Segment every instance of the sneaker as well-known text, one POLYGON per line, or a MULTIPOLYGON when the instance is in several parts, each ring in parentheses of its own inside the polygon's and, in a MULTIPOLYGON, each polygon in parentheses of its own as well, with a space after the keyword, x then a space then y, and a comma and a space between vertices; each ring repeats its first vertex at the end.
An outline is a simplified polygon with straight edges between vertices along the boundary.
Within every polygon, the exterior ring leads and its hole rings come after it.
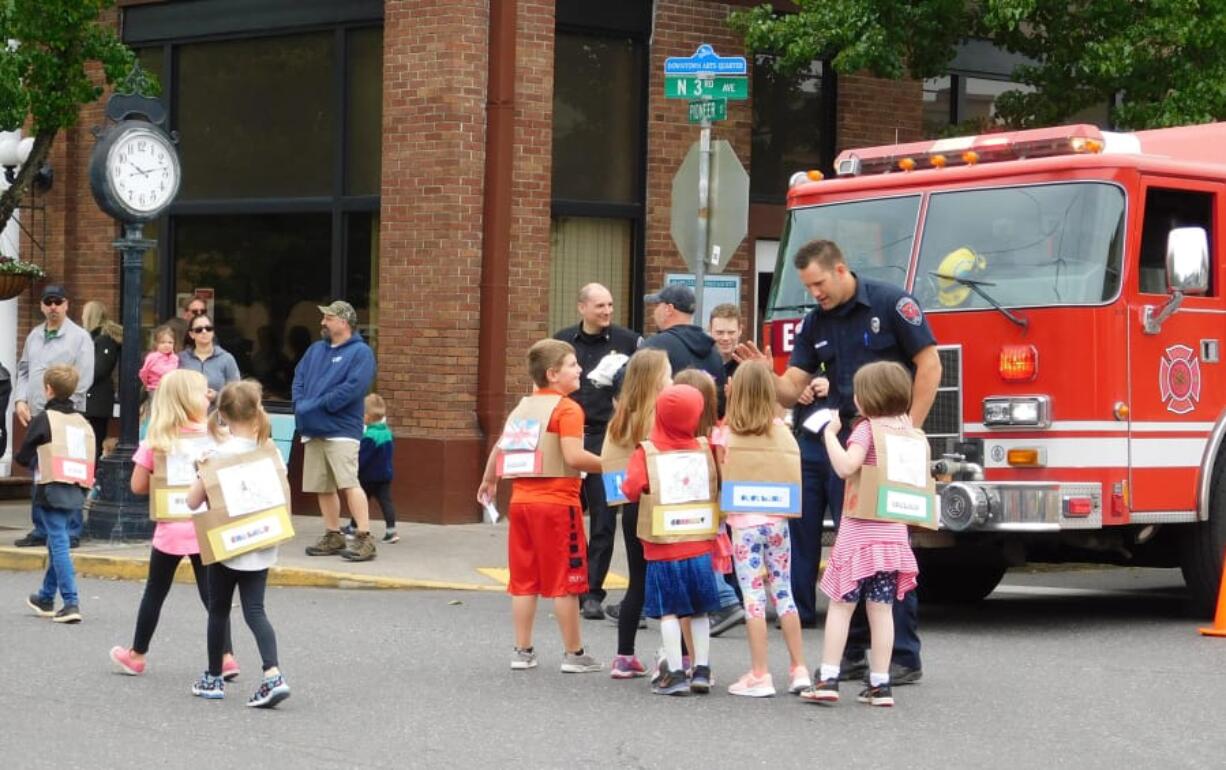
POLYGON ((240 673, 240 668, 237 662, 234 658, 223 659, 222 668, 222 677, 224 681, 229 682, 233 681, 239 677, 240 673))
POLYGON ((340 552, 340 555, 345 559, 350 561, 359 562, 368 561, 374 559, 376 555, 376 546, 373 536, 368 532, 364 533, 359 533, 354 536, 353 544, 340 552))
POLYGON ((27 597, 26 604, 40 617, 50 618, 54 616, 55 612, 54 607, 54 598, 50 599, 42 599, 36 591, 27 597))
POLYGON ((515 648, 510 666, 512 670, 524 670, 536 668, 538 664, 536 652, 532 648, 527 649, 515 648))
POLYGON ((626 679, 646 676, 646 669, 636 656, 616 655, 611 662, 610 671, 611 678, 618 679, 626 679))
POLYGON ((799 666, 789 670, 790 681, 789 688, 789 692, 793 694, 798 694, 812 686, 812 682, 809 670, 803 666, 799 666))
POLYGON ((840 697, 839 690, 839 680, 835 678, 824 680, 798 694, 800 698, 807 701, 821 703, 837 703, 840 697))
POLYGON ((72 537, 69 542, 70 546, 70 550, 79 548, 80 543, 80 539, 76 537, 72 537))
POLYGON ((37 538, 31 533, 18 539, 14 542, 14 546, 19 547, 43 547, 47 544, 45 538, 37 538))
POLYGON ((329 531, 324 533, 317 541, 315 545, 309 546, 305 549, 306 554, 310 556, 327 556, 339 554, 346 548, 345 537, 341 532, 333 531, 329 531))
POLYGON ((145 661, 135 659, 130 649, 118 646, 114 646, 110 652, 110 658, 117 668, 117 673, 120 673, 131 676, 138 676, 144 673, 145 667, 145 661))
POLYGON ((890 684, 896 686, 918 683, 922 679, 923 673, 922 668, 913 668, 898 664, 892 663, 890 667, 890 684))
MULTIPOLYGON (((614 625, 618 625, 620 619, 621 603, 608 603, 603 609, 607 619, 614 625)), ((647 629, 647 618, 640 612, 638 624, 638 629, 647 629)))
POLYGON ((706 694, 710 692, 713 682, 713 677, 709 666, 701 665, 695 666, 690 678, 690 688, 692 692, 700 694, 706 694))
POLYGON ((662 695, 675 695, 680 696, 687 695, 691 692, 690 683, 683 671, 670 671, 665 667, 652 686, 652 693, 662 695))
POLYGON ((221 676, 212 676, 207 671, 202 674, 201 678, 192 684, 191 691, 193 695, 207 699, 220 699, 224 698, 224 681, 221 676))
POLYGON ((842 659, 840 665, 840 681, 848 681, 867 680, 868 674, 868 664, 866 656, 855 660, 847 658, 842 659))
MULTIPOLYGON (((651 680, 652 683, 656 682, 661 675, 667 670, 667 659, 663 648, 659 648, 656 657, 656 663, 653 668, 651 680)), ((683 656, 682 663, 682 672, 690 670, 690 660, 689 656, 683 656)))
POLYGON ((751 671, 745 674, 728 688, 728 692, 733 695, 762 698, 775 696, 776 692, 771 675, 768 673, 761 677, 755 677, 751 671))
POLYGON ((395 530, 388 530, 380 541, 385 544, 392 544, 400 542, 400 537, 395 530))
POLYGON ((52 621, 57 623, 72 624, 81 623, 82 617, 79 607, 75 605, 66 605, 53 615, 52 621))
POLYGON ((356 530, 353 524, 348 524, 341 527, 340 533, 348 537, 352 537, 356 534, 356 530))
POLYGON ((581 610, 582 617, 586 619, 599 620, 605 618, 605 613, 602 607, 599 599, 592 597, 583 599, 581 610))
POLYGON ((273 708, 290 696, 290 690, 282 675, 278 674, 264 678, 260 686, 247 702, 247 707, 264 708, 273 708))
POLYGON ((562 673, 588 673, 602 671, 603 665, 581 650, 577 653, 565 652, 560 669, 562 673))
POLYGON ((885 684, 874 687, 870 686, 860 692, 857 698, 859 702, 881 707, 893 707, 895 704, 890 685, 885 684))
POLYGON ((709 615, 710 623, 710 635, 715 638, 737 625, 745 621, 745 610, 738 604, 733 606, 721 609, 709 615))

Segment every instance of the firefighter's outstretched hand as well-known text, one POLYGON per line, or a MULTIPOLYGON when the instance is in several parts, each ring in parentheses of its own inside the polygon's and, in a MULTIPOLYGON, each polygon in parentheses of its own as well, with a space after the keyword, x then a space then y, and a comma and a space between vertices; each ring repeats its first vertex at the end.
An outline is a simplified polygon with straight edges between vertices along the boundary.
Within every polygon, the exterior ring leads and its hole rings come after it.
POLYGON ((772 354, 770 346, 766 346, 765 350, 760 350, 753 341, 747 341, 739 344, 734 350, 732 356, 738 363, 743 363, 747 361, 757 360, 770 364, 772 359, 772 354))

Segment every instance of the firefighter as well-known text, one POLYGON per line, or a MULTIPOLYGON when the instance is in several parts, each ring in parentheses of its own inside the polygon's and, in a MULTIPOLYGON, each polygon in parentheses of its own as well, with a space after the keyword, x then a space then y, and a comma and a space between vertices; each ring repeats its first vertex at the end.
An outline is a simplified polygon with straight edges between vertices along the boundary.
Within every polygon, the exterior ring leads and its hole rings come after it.
MULTIPOLYGON (((806 316, 797 332, 787 370, 775 379, 779 402, 787 408, 799 404, 795 424, 799 427, 817 406, 838 410, 844 427, 839 439, 845 442, 856 413, 851 382, 858 367, 877 361, 895 361, 907 367, 915 379, 910 415, 916 427, 922 425, 934 400, 942 371, 934 337, 916 300, 896 285, 858 277, 848 266, 839 247, 831 241, 815 240, 800 247, 793 260, 800 279, 819 306, 806 316)), ((798 427, 803 469, 802 517, 789 521, 793 546, 792 588, 803 626, 816 627, 816 582, 821 549, 822 520, 828 504, 837 527, 841 511, 844 484, 832 470, 820 434, 798 427)), ((916 593, 911 591, 905 600, 894 604, 895 642, 890 675, 892 684, 914 683, 922 676, 916 593)), ((865 677, 868 667, 864 654, 870 640, 862 606, 858 608, 840 670, 842 679, 865 677)), ((770 351, 761 352, 751 341, 737 346, 737 360, 770 359, 770 351)))

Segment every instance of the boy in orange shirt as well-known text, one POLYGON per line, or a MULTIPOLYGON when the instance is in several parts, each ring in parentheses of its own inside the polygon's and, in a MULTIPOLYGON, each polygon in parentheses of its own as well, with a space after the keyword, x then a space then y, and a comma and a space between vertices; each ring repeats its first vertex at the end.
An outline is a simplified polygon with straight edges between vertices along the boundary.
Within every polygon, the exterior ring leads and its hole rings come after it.
POLYGON ((561 670, 564 674, 601 671, 602 665, 584 651, 580 633, 579 598, 588 590, 586 544, 580 498, 581 472, 600 473, 600 457, 583 449, 584 415, 580 406, 566 395, 579 390, 581 371, 571 344, 550 338, 535 343, 527 353, 529 372, 536 386, 533 395, 522 400, 508 419, 502 438, 489 456, 477 498, 484 506, 495 500, 498 476, 513 478, 509 514, 508 554, 515 646, 510 668, 517 671, 537 667, 532 635, 538 597, 553 598, 555 614, 565 648, 561 670))

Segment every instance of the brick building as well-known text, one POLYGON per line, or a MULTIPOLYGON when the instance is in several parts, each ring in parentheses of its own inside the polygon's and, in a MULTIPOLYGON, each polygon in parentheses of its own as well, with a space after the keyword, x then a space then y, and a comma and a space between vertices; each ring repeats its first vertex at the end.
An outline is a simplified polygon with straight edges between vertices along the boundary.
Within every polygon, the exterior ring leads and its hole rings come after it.
MULTIPOLYGON (((147 257, 143 318, 150 327, 195 292, 211 291, 219 342, 267 386, 270 410, 285 409, 293 363, 318 332, 317 303, 340 296, 353 303, 380 362, 377 389, 387 400, 397 443, 396 495, 405 516, 419 521, 475 521, 474 496, 489 436, 528 384, 522 357, 530 343, 575 320, 574 299, 580 284, 599 279, 614 292, 618 322, 645 330, 642 295, 685 267, 669 235, 671 179, 698 130, 687 122, 686 103, 663 98, 663 59, 690 55, 704 41, 722 55, 743 54, 743 45, 724 23, 730 10, 746 3, 699 0, 516 0, 122 0, 111 18, 147 68, 159 75, 180 145, 185 183, 168 214, 145 229, 159 244, 147 257)), ((751 176, 750 232, 726 272, 739 277, 743 315, 755 319, 767 296, 787 177, 795 170, 827 166, 841 147, 918 139, 928 110, 955 112, 950 79, 931 85, 828 74, 819 62, 799 77, 779 78, 760 59, 751 61, 750 101, 732 102, 713 136, 730 141, 751 176)), ((87 299, 101 299, 118 315, 119 260, 110 243, 118 231, 90 199, 85 168, 102 105, 85 107, 79 128, 58 138, 51 161, 56 183, 26 214, 26 224, 46 239, 25 253, 69 286, 76 314, 87 299)), ((18 340, 41 318, 32 292, 18 304, 18 340)))

